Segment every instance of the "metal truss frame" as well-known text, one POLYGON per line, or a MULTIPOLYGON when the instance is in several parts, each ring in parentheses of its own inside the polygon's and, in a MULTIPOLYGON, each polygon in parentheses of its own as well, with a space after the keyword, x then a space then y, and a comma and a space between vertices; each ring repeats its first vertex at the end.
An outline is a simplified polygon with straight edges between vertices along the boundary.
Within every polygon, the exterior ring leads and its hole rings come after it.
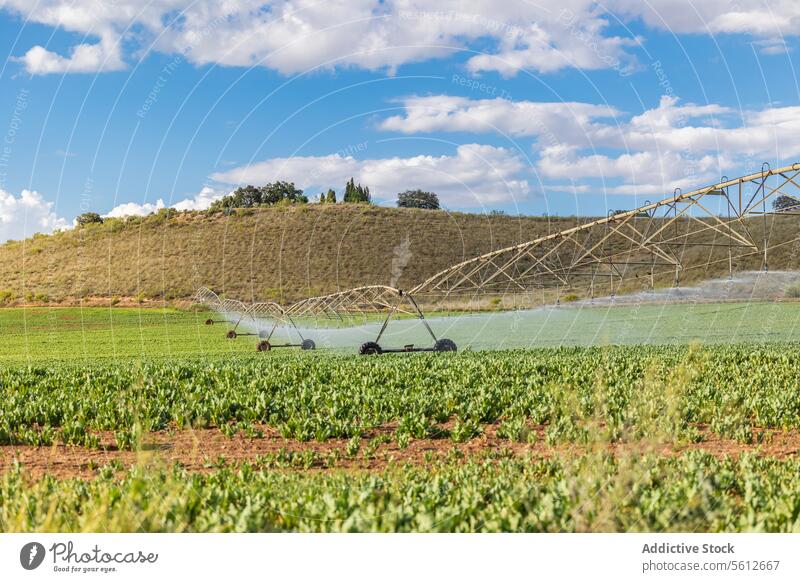
POLYGON ((782 194, 796 201, 800 209, 800 163, 772 170, 765 164, 762 171, 683 193, 678 192, 672 197, 554 233, 526 242, 487 253, 454 265, 435 274, 408 292, 420 296, 433 296, 442 299, 461 293, 500 293, 525 291, 533 288, 584 287, 592 290, 598 278, 608 278, 612 294, 627 277, 648 274, 651 284, 659 269, 674 272, 675 284, 679 284, 681 272, 686 268, 684 257, 687 247, 707 246, 728 251, 729 272, 733 272, 733 254, 763 253, 763 266, 767 268, 769 240, 765 221, 763 240, 754 240, 749 223, 754 217, 771 214, 789 215, 795 206, 779 211, 767 210, 767 201, 782 194), (725 211, 722 215, 710 209, 712 198, 722 199, 725 211), (753 191, 748 198, 744 188, 751 183, 753 191))
MULTIPOLYGON (((248 306, 236 300, 222 299, 205 286, 196 292, 195 300, 220 313, 235 313, 240 316, 231 332, 234 336, 242 319, 249 318, 255 323, 266 318, 274 322, 269 338, 278 325, 290 325, 300 334, 295 321, 305 318, 317 320, 331 319, 352 324, 354 318, 379 314, 385 317, 374 344, 380 341, 390 321, 399 314, 413 315, 421 319, 437 346, 440 342, 429 325, 415 298, 427 298, 434 304, 461 295, 518 293, 538 289, 584 288, 594 297, 596 285, 607 286, 612 297, 626 280, 645 278, 653 288, 657 276, 668 274, 678 286, 682 272, 689 267, 685 258, 687 248, 707 247, 724 255, 716 261, 727 260, 729 275, 733 273, 734 257, 761 255, 763 269, 768 270, 769 231, 767 227, 767 214, 800 215, 800 162, 773 170, 765 163, 760 171, 683 193, 678 189, 668 198, 627 211, 619 212, 519 244, 489 252, 446 268, 407 291, 384 285, 368 285, 298 301, 285 308, 274 302, 258 303, 248 306), (767 203, 778 196, 785 196, 798 203, 769 211, 767 203), (763 237, 753 235, 753 220, 763 217, 763 237)), ((411 345, 400 351, 419 351, 411 345)))
POLYGON ((212 325, 216 323, 233 323, 233 327, 226 332, 226 337, 234 339, 240 336, 259 336, 259 351, 269 350, 274 347, 291 347, 298 346, 307 349, 313 349, 314 345, 312 341, 304 337, 293 319, 280 304, 271 301, 254 303, 248 306, 240 301, 232 299, 222 299, 214 291, 202 286, 193 296, 193 302, 202 304, 220 314, 235 314, 236 318, 235 322, 227 318, 220 320, 208 319, 204 322, 208 325, 212 325), (269 342, 280 325, 292 328, 301 341, 297 344, 291 343, 274 345, 269 342), (238 332, 239 324, 248 319, 256 330, 255 332, 238 332), (261 328, 265 320, 273 322, 268 331, 261 328))

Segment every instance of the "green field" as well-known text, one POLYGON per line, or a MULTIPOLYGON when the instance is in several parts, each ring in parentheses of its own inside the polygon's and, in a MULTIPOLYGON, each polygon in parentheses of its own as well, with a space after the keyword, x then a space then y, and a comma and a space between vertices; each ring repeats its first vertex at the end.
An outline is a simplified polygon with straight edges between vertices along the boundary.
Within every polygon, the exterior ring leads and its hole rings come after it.
POLYGON ((593 454, 564 461, 492 458, 469 461, 459 459, 417 467, 399 466, 376 473, 308 473, 265 467, 256 463, 199 475, 176 469, 147 470, 135 469, 120 476, 107 466, 94 481, 45 479, 31 486, 17 471, 0 478, 0 531, 79 531, 174 531, 447 532, 677 531, 706 532, 754 531, 789 532, 799 531, 800 463, 750 456, 722 460, 700 453, 669 459, 656 455, 634 456, 618 460, 593 454))
MULTIPOLYGON (((743 343, 777 341, 800 341, 800 302, 745 302, 598 307, 576 307, 570 306, 523 311, 431 316, 430 321, 437 335, 453 338, 462 349, 494 349, 631 344, 743 343)), ((87 362, 108 358, 169 357, 252 353, 256 342, 253 337, 241 337, 234 341, 225 339, 226 324, 207 326, 203 322, 216 314, 171 309, 101 308, 0 308, 0 362, 34 362, 44 360, 80 360, 87 362)), ((314 339, 319 347, 354 352, 360 344, 375 337, 380 323, 373 323, 344 329, 303 329, 305 335, 314 339)), ((384 340, 385 345, 427 344, 431 341, 417 320, 404 319, 390 325, 384 340)), ((279 332, 276 338, 284 341, 288 335, 279 332)))
POLYGON ((179 357, 187 355, 227 354, 253 351, 254 341, 230 341, 225 339, 224 334, 227 328, 223 325, 206 326, 203 322, 213 314, 168 309, 104 308, 54 308, 16 308, 0 309, 0 333, 3 339, 0 349, 0 361, 11 362, 67 360, 77 360, 87 362, 112 358, 151 357, 179 357))
POLYGON ((433 353, 366 358, 336 353, 290 352, 145 361, 133 365, 111 361, 90 364, 56 363, 0 368, 4 406, 0 418, 0 443, 51 444, 54 440, 91 446, 96 431, 116 431, 119 447, 128 447, 137 424, 145 431, 212 426, 243 430, 257 424, 275 428, 286 438, 302 441, 349 438, 381 426, 394 425, 394 438, 448 437, 456 442, 479 436, 484 425, 502 422, 511 439, 527 425, 544 426, 548 442, 589 442, 586 423, 601 423, 608 440, 661 435, 690 442, 697 436, 691 425, 702 423, 721 436, 751 443, 757 430, 768 428, 800 428, 800 344, 782 344, 717 346, 709 350, 679 346, 624 346, 612 348, 572 348, 442 354, 433 353), (445 431, 439 425, 452 421, 456 423, 445 431))
POLYGON ((0 458, 0 530, 101 531, 709 531, 800 530, 800 490, 796 484, 800 422, 800 343, 794 341, 795 303, 557 309, 449 317, 447 334, 470 346, 465 330, 479 321, 489 348, 502 328, 522 348, 361 357, 335 335, 325 338, 339 350, 254 352, 254 338, 224 339, 225 325, 204 326, 208 314, 168 310, 122 309, 8 309, 0 311, 4 341, 0 350, 0 458), (153 434, 166 443, 189 431, 198 438, 202 470, 160 460, 148 443, 153 434), (235 447, 278 439, 279 451, 234 458, 204 454, 207 434, 220 434, 235 447), (13 461, 17 453, 55 459, 58 475, 34 474, 13 461), (71 473, 70 453, 95 455, 71 473))

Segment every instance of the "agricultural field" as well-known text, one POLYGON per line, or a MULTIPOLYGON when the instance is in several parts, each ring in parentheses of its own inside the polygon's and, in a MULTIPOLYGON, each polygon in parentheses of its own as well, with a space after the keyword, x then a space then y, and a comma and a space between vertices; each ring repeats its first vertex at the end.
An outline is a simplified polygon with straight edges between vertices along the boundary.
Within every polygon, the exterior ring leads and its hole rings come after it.
POLYGON ((224 338, 225 329, 221 326, 207 326, 203 323, 212 314, 171 309, 108 308, 73 308, 40 307, 0 309, 0 330, 3 340, 0 350, 0 362, 35 362, 67 360, 85 362, 99 361, 111 358, 174 357, 189 355, 242 353, 251 351, 254 345, 248 341, 231 342, 224 338))
MULTIPOLYGON (((520 311, 430 314, 429 319, 437 334, 454 339, 462 350, 474 350, 571 346, 599 346, 623 344, 753 343, 776 341, 800 341, 800 303, 792 301, 753 302, 574 306, 551 307, 520 311)), ((30 363, 54 360, 92 362, 116 358, 174 358, 194 356, 250 354, 257 340, 244 336, 234 341, 225 340, 226 324, 204 325, 206 318, 220 319, 218 314, 169 308, 34 307, 0 309, 0 363, 30 363)), ((380 326, 379 319, 342 329, 304 328, 303 333, 314 340, 321 349, 352 353, 362 342, 374 339, 380 326)), ((386 332, 386 345, 427 344, 431 341, 423 326, 412 317, 393 322, 386 332)), ((298 339, 283 330, 276 337, 281 341, 298 339)), ((239 331, 254 331, 244 325, 239 331)))
MULTIPOLYGON (((255 353, 252 338, 224 339, 225 325, 203 326, 207 314, 173 310, 119 309, 37 309, 0 311, 4 340, 0 356, 0 530, 13 531, 796 531, 800 526, 796 473, 800 467, 800 343, 792 342, 794 303, 753 304, 748 318, 723 313, 740 305, 690 306, 662 313, 662 343, 611 346, 599 338, 592 345, 359 357, 344 349, 255 353), (675 336, 689 308, 712 311, 739 343, 700 343, 692 332, 675 336), (766 328, 784 335, 759 335, 766 328)), ((586 318, 572 322, 618 329, 620 319, 646 324, 640 306, 573 310, 586 318)), ((709 322, 697 314, 697 333, 709 322)))

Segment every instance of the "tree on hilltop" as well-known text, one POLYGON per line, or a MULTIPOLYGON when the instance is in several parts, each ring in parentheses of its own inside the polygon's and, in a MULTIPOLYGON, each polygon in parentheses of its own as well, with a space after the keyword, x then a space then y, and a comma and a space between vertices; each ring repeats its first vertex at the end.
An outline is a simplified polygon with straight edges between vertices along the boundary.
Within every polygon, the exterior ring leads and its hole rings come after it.
POLYGON ((435 193, 416 189, 398 193, 397 206, 403 208, 415 208, 433 210, 440 210, 440 205, 438 197, 435 193))
POLYGON ((353 177, 346 183, 343 201, 346 203, 362 203, 371 204, 371 196, 368 187, 361 186, 361 184, 355 185, 353 177))

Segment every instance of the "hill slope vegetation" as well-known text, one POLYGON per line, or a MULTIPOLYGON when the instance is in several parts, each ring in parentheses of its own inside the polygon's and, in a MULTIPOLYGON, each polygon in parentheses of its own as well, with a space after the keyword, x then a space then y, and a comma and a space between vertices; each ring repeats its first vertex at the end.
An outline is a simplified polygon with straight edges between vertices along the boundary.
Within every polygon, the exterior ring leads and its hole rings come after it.
MULTIPOLYGON (((271 299, 286 303, 302 298, 369 284, 386 284, 408 289, 442 269, 476 255, 572 227, 591 218, 559 217, 520 217, 370 206, 361 204, 328 204, 239 209, 231 214, 200 212, 167 213, 111 220, 45 236, 0 245, 0 303, 74 302, 94 298, 168 301, 188 298, 200 286, 207 286, 227 295, 247 301, 271 299)), ((686 263, 698 266, 683 273, 682 283, 727 274, 727 250, 721 247, 712 252, 700 245, 685 251, 686 263)), ((768 227, 771 243, 794 240, 799 232, 797 216, 780 216, 771 218, 768 227)), ((795 244, 785 244, 770 252, 770 270, 797 269, 800 257, 795 244)), ((734 263, 735 270, 762 268, 762 256, 754 255, 734 263)), ((764 229, 760 220, 752 223, 752 235, 759 241, 764 229)), ((671 285, 673 275, 665 276, 660 285, 671 285)))
POLYGON ((0 291, 7 302, 68 301, 93 297, 135 297, 149 299, 187 299, 201 284, 243 300, 272 299, 284 302, 367 284, 390 284, 407 289, 454 262, 577 224, 577 220, 454 213, 345 204, 324 204, 239 210, 232 214, 194 212, 112 220, 46 236, 38 236, 0 246, 0 291))

